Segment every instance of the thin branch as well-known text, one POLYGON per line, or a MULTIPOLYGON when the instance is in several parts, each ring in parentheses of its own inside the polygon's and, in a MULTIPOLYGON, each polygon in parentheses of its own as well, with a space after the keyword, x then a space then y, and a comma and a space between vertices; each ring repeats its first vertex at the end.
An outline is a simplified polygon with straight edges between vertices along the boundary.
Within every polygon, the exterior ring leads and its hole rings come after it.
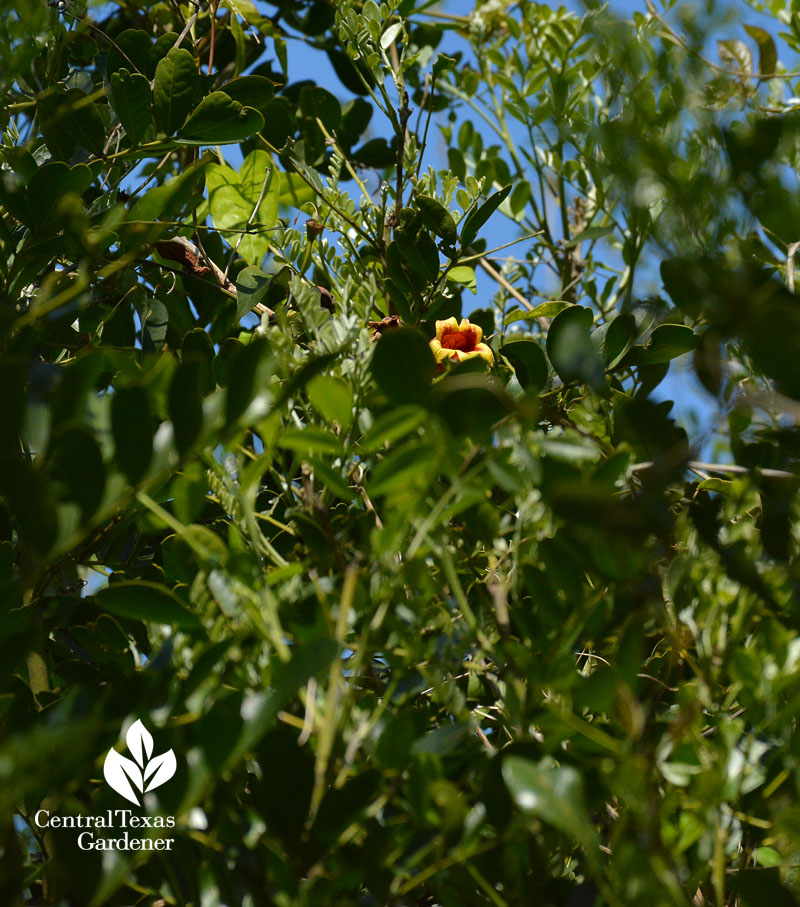
POLYGON ((301 732, 297 739, 296 744, 301 747, 310 739, 314 725, 315 709, 317 689, 317 682, 315 677, 311 677, 308 682, 306 693, 306 709, 301 732))
POLYGON ((325 137, 327 144, 335 149, 342 157, 344 165, 359 187, 363 195, 373 208, 377 208, 377 206, 371 197, 364 183, 357 174, 348 157, 335 138, 327 130, 319 117, 316 117, 316 122, 325 137))
POLYGON ((88 27, 95 32, 119 52, 123 58, 127 61, 135 72, 144 75, 141 71, 120 46, 110 37, 98 27, 87 17, 75 16, 64 9, 63 15, 68 16, 75 21, 80 22, 88 27))
MULTIPOLYGON (((272 168, 267 168, 264 179, 258 199, 245 225, 245 231, 252 225, 265 195, 270 178, 272 168)), ((235 256, 238 251, 240 245, 244 238, 244 233, 238 237, 238 238, 229 258, 222 276, 226 280, 235 256)))
MULTIPOLYGON (((798 478, 798 474, 782 470, 767 468, 749 468, 734 464, 718 464, 695 461, 689 461, 686 465, 690 470, 697 471, 697 470, 714 473, 727 473, 739 475, 754 475, 758 474, 766 478, 774 478, 789 479, 798 478)), ((635 464, 631 467, 631 472, 637 472, 649 469, 654 466, 653 461, 646 461, 635 464)))
MULTIPOLYGON (((426 79, 424 94, 420 106, 419 116, 420 118, 427 100, 430 99, 425 126, 416 171, 416 177, 419 178, 424 155, 427 145, 427 138, 434 107, 434 94, 436 83, 436 76, 434 75, 429 85, 427 78, 426 79)), ((419 133, 419 118, 418 119, 416 132, 419 133)))
MULTIPOLYGON (((316 196, 318 196, 322 203, 332 210, 347 223, 367 242, 380 254, 381 250, 380 245, 356 222, 339 207, 324 196, 321 190, 303 173, 300 163, 293 158, 289 157, 290 161, 295 168, 295 172, 312 190, 316 196)), ((260 135, 255 136, 266 143, 260 135)))
POLYGON ((535 307, 494 268, 483 256, 478 259, 478 264, 504 289, 525 307, 529 311, 533 311, 535 307))
MULTIPOLYGON (((484 258, 490 261, 495 258, 494 253, 511 246, 543 234, 543 230, 527 233, 519 237, 494 248, 481 253, 476 253, 460 257, 458 263, 462 265, 469 262, 484 258)), ((530 264, 534 263, 532 260, 512 259, 507 260, 523 264, 530 264)), ((496 259, 500 261, 506 259, 496 259)))
POLYGON ((140 192, 156 177, 158 173, 170 158, 173 152, 170 149, 165 155, 148 178, 129 194, 128 199, 129 200, 135 196, 140 192))
POLYGON ((210 13, 211 17, 210 40, 210 45, 207 72, 209 76, 212 74, 215 51, 216 24, 216 18, 219 0, 212 0, 210 13))
POLYGON ((397 218, 403 205, 402 199, 403 193, 403 161, 407 136, 407 126, 411 113, 409 102, 408 93, 404 91, 402 97, 402 102, 399 114, 399 125, 397 133, 396 193, 395 214, 397 218))
POLYGON ((800 247, 800 242, 794 242, 787 247, 787 282, 790 292, 794 293, 795 289, 794 272, 794 258, 796 253, 800 247))
POLYGON ((180 47, 183 40, 194 26, 198 15, 200 4, 200 0, 192 0, 194 7, 193 13, 180 34, 174 46, 176 48, 180 47))
POLYGON ((466 25, 470 25, 471 17, 462 15, 451 14, 433 10, 414 11, 413 15, 420 15, 437 19, 451 21, 466 25))

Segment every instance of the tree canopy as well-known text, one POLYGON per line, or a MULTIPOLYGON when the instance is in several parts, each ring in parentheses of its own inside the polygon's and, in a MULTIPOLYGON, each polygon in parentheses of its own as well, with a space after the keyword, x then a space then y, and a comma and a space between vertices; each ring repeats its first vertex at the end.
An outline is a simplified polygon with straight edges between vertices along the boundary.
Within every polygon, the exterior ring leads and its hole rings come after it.
POLYGON ((455 12, 424 0, 232 0, 0 3, 0 606, 0 885, 7 904, 361 907, 794 904, 800 895, 798 560, 800 317, 794 271, 799 242, 800 16, 778 1, 732 9, 650 1, 626 19, 592 3, 579 13, 527 1, 487 0, 455 12), (98 817, 125 804, 102 776, 108 751, 120 767, 125 738, 140 767, 141 816, 175 821, 170 849, 83 849, 68 822, 44 827, 36 816, 98 817), (687 417, 695 404, 709 413, 700 426, 687 417))

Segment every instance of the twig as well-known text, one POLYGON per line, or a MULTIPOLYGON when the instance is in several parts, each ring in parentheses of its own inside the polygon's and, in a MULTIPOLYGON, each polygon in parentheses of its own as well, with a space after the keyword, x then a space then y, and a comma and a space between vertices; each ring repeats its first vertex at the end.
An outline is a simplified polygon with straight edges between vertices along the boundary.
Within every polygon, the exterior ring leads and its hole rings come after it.
POLYGON ((180 47, 183 40, 193 27, 196 21, 199 12, 200 0, 191 0, 194 6, 194 10, 191 16, 187 22, 183 30, 180 34, 174 46, 176 48, 180 47))
MULTIPOLYGON (((245 231, 252 225, 262 202, 271 176, 271 168, 267 168, 265 176, 257 202, 245 225, 245 231)), ((245 234, 241 234, 238 238, 235 246, 230 255, 223 274, 224 279, 226 280, 232 263, 245 234)))
MULTIPOLYGON (((302 170, 300 163, 290 156, 289 160, 295 168, 295 172, 312 190, 319 198, 323 204, 330 208, 355 230, 363 239, 379 253, 382 252, 379 244, 355 221, 350 216, 343 212, 341 208, 325 197, 322 192, 306 175, 302 170)), ((265 145, 269 145, 261 136, 257 134, 256 138, 260 139, 265 145)))
MULTIPOLYGON (((495 251, 496 252, 511 246, 543 234, 543 229, 535 232, 531 232, 482 253, 477 253, 473 252, 459 258, 458 264, 462 265, 483 258, 489 261, 493 260, 495 251)), ((532 264, 533 260, 510 259, 506 260, 522 264, 532 264)), ((496 259, 501 261, 506 259, 496 259)), ((543 260, 540 258, 539 263, 543 260)))
POLYGON ((478 259, 478 264, 502 287, 528 310, 533 311, 535 307, 515 288, 483 257, 478 259))
POLYGON ((213 66, 215 51, 215 32, 216 18, 219 0, 212 0, 210 13, 211 17, 210 40, 210 44, 207 74, 210 76, 213 70, 213 66))
POLYGON ((364 183, 360 178, 353 167, 348 157, 339 144, 336 138, 330 134, 319 117, 315 118, 317 124, 324 136, 327 144, 339 152, 344 162, 344 165, 359 187, 363 195, 373 208, 377 208, 377 206, 371 197, 364 183))
POLYGON ((395 216, 399 219, 399 213, 402 208, 403 180, 403 162, 406 140, 407 126, 411 113, 409 102, 408 93, 404 91, 402 97, 402 104, 399 113, 399 127, 397 133, 397 163, 395 216))
MULTIPOLYGON (((238 298, 236 285, 228 279, 226 275, 212 259, 204 258, 211 272, 216 284, 222 292, 234 299, 238 298)), ((191 256, 198 260, 202 258, 200 251, 194 243, 184 237, 176 236, 171 238, 166 242, 179 245, 191 256)), ((205 280, 202 276, 192 272, 191 267, 187 270, 181 270, 159 263, 137 258, 136 261, 150 264, 154 263, 160 268, 213 285, 211 281, 205 280)), ((252 309, 261 315, 266 314, 270 317, 274 316, 274 311, 262 303, 257 303, 252 309)))
MULTIPOLYGON (((727 473, 741 475, 759 474, 767 478, 778 478, 787 479, 798 478, 798 474, 782 470, 767 468, 749 468, 734 464, 718 464, 695 461, 689 461, 686 465, 691 470, 695 471, 700 470, 713 473, 727 473)), ((643 471, 653 467, 653 460, 634 464, 631 468, 631 472, 643 471)))
MULTIPOLYGON (((192 216, 193 230, 192 237, 194 242, 198 248, 201 255, 201 259, 208 268, 213 271, 214 264, 204 247, 200 233, 198 229, 197 206, 192 207, 192 216)), ((238 293, 237 300, 238 302, 238 293)))
POLYGON ((129 194, 128 199, 129 200, 135 196, 140 192, 156 177, 158 173, 171 156, 173 152, 170 149, 164 156, 157 166, 147 179, 129 194))
POLYGON ((414 14, 421 15, 432 18, 457 22, 462 24, 469 25, 471 20, 469 16, 451 14, 438 11, 425 10, 414 13, 414 14))
MULTIPOLYGON (((434 94, 436 82, 435 73, 429 85, 426 77, 425 89, 420 106, 420 116, 428 98, 430 98, 430 104, 428 108, 427 115, 416 171, 416 176, 418 180, 427 143, 428 131, 432 116, 434 105, 434 94)), ((417 125, 417 135, 419 131, 419 119, 417 125)))
POLYGON ((789 291, 794 293, 795 289, 794 272, 794 258, 796 253, 800 247, 800 242, 794 242, 787 247, 787 282, 789 291))
MULTIPOLYGON (((525 307, 529 311, 533 311, 535 307, 494 268, 489 263, 484 257, 478 258, 478 264, 505 290, 525 307)), ((537 318, 536 321, 543 330, 548 330, 551 320, 549 317, 542 316, 537 318)))
POLYGON ((306 695, 306 707, 302 730, 296 741, 298 746, 302 746, 309 740, 313 730, 317 688, 317 682, 315 677, 311 677, 308 681, 306 695))
POLYGON ((87 17, 76 16, 64 10, 63 14, 87 26, 102 37, 106 41, 118 51, 131 66, 133 71, 137 73, 142 74, 140 69, 136 65, 120 46, 110 37, 98 27, 87 17))

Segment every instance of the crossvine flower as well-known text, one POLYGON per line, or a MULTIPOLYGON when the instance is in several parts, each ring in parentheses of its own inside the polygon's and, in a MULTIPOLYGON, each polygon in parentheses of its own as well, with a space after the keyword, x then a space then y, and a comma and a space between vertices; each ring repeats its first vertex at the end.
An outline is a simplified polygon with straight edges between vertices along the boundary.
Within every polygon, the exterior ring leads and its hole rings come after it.
POLYGON ((430 341, 430 346, 437 363, 442 363, 446 360, 451 359, 458 362, 477 357, 484 359, 491 366, 494 362, 493 353, 486 343, 482 342, 483 333, 481 327, 464 318, 459 323, 454 316, 444 320, 436 321, 436 338, 430 341))

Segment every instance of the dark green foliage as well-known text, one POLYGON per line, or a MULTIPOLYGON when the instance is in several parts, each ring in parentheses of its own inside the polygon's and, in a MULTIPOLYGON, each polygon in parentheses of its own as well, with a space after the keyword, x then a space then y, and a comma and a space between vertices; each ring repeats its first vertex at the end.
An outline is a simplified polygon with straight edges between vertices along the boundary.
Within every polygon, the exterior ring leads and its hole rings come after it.
POLYGON ((768 18, 710 35, 717 9, 639 10, 630 24, 594 7, 582 16, 544 4, 482 3, 471 17, 424 2, 281 0, 277 2, 67 4, 63 12, 42 2, 2 4, 0 199, 0 889, 4 905, 298 905, 332 907, 794 904, 800 895, 798 797, 798 429, 800 313, 796 294, 798 23, 768 18), (139 718, 177 771, 131 814, 175 817, 172 850, 107 853, 79 848, 74 828, 41 829, 35 815, 99 816, 130 805, 104 780, 103 761, 139 718), (334 67, 331 85, 298 64, 296 42, 334 67))

